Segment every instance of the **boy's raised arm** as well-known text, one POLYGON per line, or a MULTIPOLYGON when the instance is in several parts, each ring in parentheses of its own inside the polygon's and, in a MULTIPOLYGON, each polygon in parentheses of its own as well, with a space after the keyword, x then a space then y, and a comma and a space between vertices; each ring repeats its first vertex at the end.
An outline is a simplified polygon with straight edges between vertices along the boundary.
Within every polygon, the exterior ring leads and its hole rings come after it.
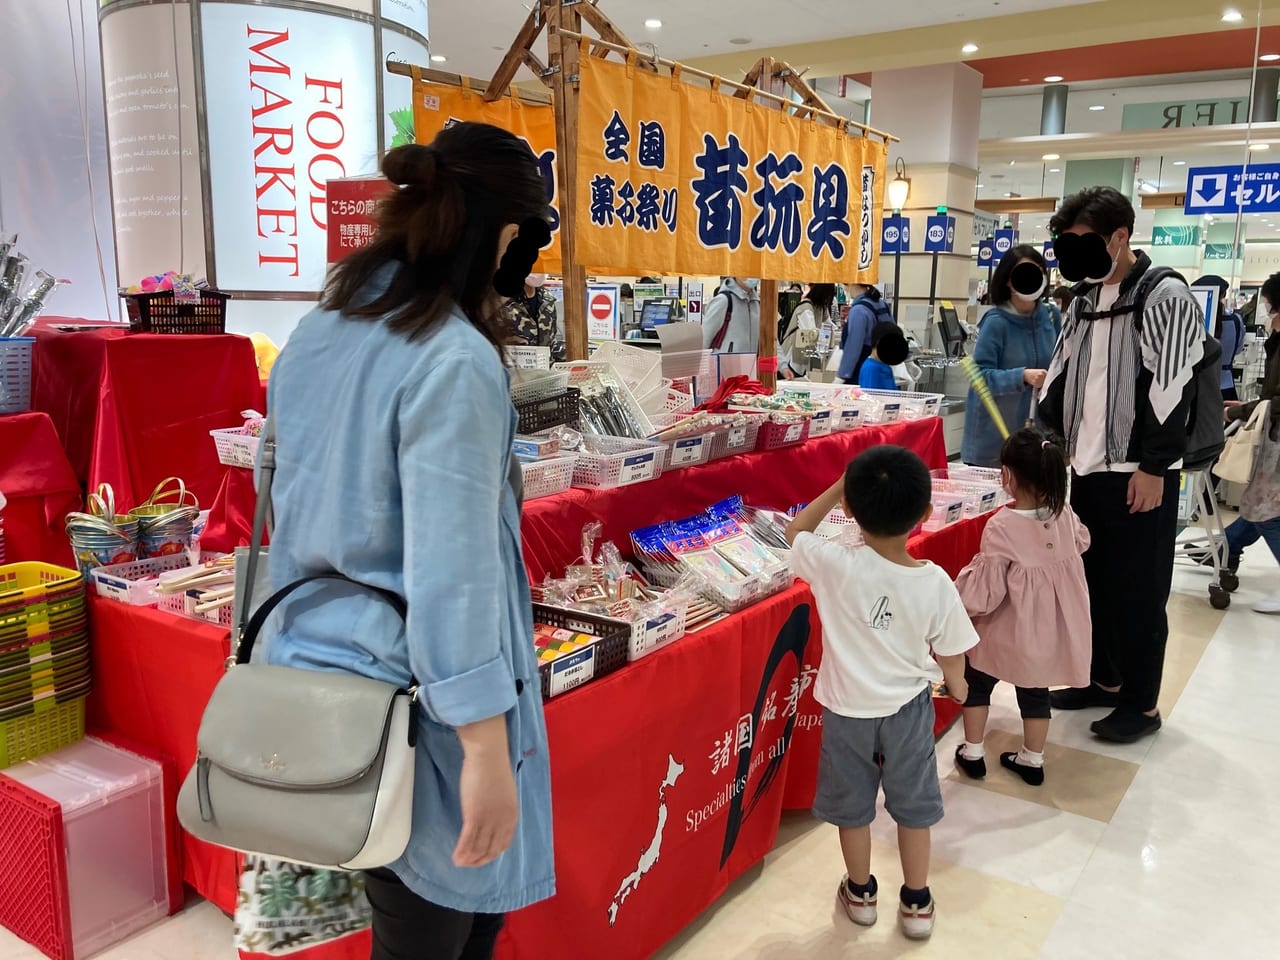
POLYGON ((800 533, 813 533, 830 512, 841 503, 843 495, 844 480, 842 476, 828 489, 805 507, 788 526, 786 536, 788 543, 793 545, 800 533))

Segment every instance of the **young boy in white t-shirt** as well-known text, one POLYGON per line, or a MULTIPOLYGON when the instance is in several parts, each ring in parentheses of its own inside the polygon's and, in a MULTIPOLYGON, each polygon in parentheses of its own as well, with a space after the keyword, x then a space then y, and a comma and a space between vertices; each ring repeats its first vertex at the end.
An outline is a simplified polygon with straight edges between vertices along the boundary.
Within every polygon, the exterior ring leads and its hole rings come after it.
POLYGON ((825 710, 815 816, 838 827, 847 873, 837 895, 851 921, 867 927, 877 922, 877 881, 870 871, 871 833, 879 788, 883 785, 887 810, 898 825, 898 839, 905 882, 900 893, 900 923, 907 938, 924 939, 932 933, 936 911, 928 885, 930 830, 944 815, 934 752, 932 683, 945 678, 949 694, 962 704, 967 697, 964 653, 979 642, 954 583, 940 567, 912 558, 907 550, 908 536, 931 512, 931 476, 918 456, 901 447, 881 446, 866 450, 848 466, 844 477, 800 513, 788 528, 793 570, 811 585, 823 625, 824 653, 814 694, 825 710), (838 504, 860 524, 867 547, 855 550, 827 542, 811 533, 838 504))

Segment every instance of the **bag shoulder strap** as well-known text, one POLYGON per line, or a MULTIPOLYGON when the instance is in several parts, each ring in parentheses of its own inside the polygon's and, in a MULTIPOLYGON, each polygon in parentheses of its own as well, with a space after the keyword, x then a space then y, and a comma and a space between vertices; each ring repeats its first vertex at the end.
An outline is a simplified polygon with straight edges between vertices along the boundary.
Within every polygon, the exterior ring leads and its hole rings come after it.
POLYGON ((1143 274, 1138 283, 1133 304, 1134 322, 1141 333, 1143 326, 1146 302, 1150 294, 1162 280, 1173 278, 1187 286, 1186 280, 1179 272, 1168 266, 1152 266, 1143 274))
POLYGON ((731 293, 727 291, 723 291, 719 296, 723 296, 727 299, 726 312, 725 316, 720 328, 713 338, 711 344, 712 349, 718 350, 722 346, 731 322, 733 313, 733 297, 731 293))

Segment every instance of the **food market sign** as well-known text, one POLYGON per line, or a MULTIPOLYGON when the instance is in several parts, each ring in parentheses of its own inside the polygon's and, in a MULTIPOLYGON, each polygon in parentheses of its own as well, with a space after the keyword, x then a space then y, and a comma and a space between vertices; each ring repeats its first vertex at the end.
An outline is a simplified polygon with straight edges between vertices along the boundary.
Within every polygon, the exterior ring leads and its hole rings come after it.
POLYGON ((586 55, 581 60, 577 165, 577 256, 588 270, 804 279, 810 282, 875 282, 878 278, 878 249, 881 233, 886 145, 719 92, 586 55))

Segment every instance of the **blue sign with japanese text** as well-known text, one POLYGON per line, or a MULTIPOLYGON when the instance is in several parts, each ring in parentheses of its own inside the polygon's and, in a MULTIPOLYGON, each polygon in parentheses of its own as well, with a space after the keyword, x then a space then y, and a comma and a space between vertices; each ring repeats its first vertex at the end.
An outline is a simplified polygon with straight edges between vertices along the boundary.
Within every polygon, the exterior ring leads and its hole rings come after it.
POLYGON ((1016 230, 1009 228, 995 230, 994 251, 994 259, 997 264, 1018 242, 1019 236, 1016 230))
POLYGON ((1057 269, 1058 263, 1053 241, 1046 241, 1043 246, 1043 255, 1047 266, 1051 269, 1057 269))
POLYGON ((881 252, 885 254, 898 254, 910 252, 910 218, 901 216, 884 216, 883 221, 881 252))
POLYGON ((989 267, 993 264, 994 244, 994 240, 984 240, 979 243, 978 260, 978 265, 982 267, 989 267))
POLYGON ((1189 168, 1184 207, 1184 213, 1191 215, 1280 212, 1280 163, 1244 165, 1189 168))
POLYGON ((944 216, 930 216, 927 221, 927 225, 924 250, 931 253, 950 253, 954 251, 955 231, 956 221, 954 217, 944 216))

